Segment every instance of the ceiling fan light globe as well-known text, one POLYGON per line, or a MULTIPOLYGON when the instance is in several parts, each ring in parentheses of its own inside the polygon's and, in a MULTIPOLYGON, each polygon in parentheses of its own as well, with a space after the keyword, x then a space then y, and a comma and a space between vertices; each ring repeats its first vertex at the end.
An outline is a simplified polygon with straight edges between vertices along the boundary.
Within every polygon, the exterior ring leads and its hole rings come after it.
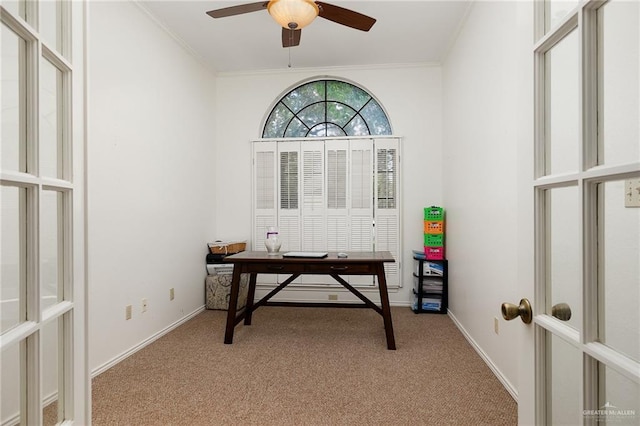
POLYGON ((267 6, 268 12, 277 23, 284 28, 289 29, 301 29, 310 24, 319 14, 319 8, 313 0, 270 0, 267 6))

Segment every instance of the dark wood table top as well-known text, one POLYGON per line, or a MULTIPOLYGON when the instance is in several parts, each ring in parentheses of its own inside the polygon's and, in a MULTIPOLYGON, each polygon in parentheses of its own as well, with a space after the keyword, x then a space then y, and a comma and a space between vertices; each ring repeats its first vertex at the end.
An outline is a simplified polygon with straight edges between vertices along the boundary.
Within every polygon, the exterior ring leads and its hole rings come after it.
POLYGON ((328 256, 323 258, 305 257, 284 257, 283 255, 286 251, 274 255, 270 255, 265 251, 244 251, 239 253, 227 256, 223 260, 224 262, 235 263, 250 263, 254 262, 261 263, 265 262, 290 263, 325 263, 329 262, 333 263, 342 262, 348 263, 395 262, 395 260, 389 251, 358 251, 344 252, 348 256, 345 258, 338 257, 338 252, 328 252, 328 256))

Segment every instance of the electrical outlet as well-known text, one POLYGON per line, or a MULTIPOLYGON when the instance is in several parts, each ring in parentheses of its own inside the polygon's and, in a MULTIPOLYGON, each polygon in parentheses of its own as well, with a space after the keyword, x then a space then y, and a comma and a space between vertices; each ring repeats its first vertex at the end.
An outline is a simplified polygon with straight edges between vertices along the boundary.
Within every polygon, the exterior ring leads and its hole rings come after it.
POLYGON ((494 330, 495 334, 499 334, 499 319, 496 317, 494 317, 494 330))
POLYGON ((172 299, 173 301, 175 297, 175 293, 174 288, 170 288, 169 294, 170 302, 172 299))
POLYGON ((132 317, 132 305, 127 305, 125 309, 125 318, 126 320, 130 320, 132 317))
POLYGON ((332 294, 328 295, 328 300, 331 301, 337 301, 338 299, 338 295, 336 294, 332 294))
POLYGON ((625 181, 625 207, 640 207, 640 179, 631 179, 625 181))
POLYGON ((148 309, 148 302, 146 298, 142 299, 142 311, 143 313, 147 311, 148 309))

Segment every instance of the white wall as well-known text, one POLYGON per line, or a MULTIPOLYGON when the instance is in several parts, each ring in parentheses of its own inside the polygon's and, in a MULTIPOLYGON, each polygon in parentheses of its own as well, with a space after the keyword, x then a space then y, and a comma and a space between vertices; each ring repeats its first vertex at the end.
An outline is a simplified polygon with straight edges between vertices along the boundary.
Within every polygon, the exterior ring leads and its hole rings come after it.
POLYGON ((214 235, 216 187, 214 142, 216 130, 214 76, 164 32, 137 6, 130 2, 90 2, 88 41, 89 91, 89 133, 87 154, 90 369, 96 371, 152 336, 203 306, 206 244, 214 235), (133 319, 125 321, 125 305, 133 305, 133 319), (141 313, 142 298, 148 299, 148 312, 141 313), (169 288, 175 288, 175 300, 169 301, 169 288))
MULTIPOLYGON (((214 164, 217 197, 219 201, 216 208, 216 237, 220 239, 251 239, 251 186, 250 141, 260 137, 265 119, 276 101, 292 88, 309 79, 328 76, 353 82, 375 96, 386 111, 395 135, 402 136, 402 158, 404 242, 403 289, 390 295, 391 304, 409 306, 412 281, 411 250, 423 247, 423 207, 442 202, 442 112, 441 73, 440 66, 419 65, 374 68, 305 69, 276 72, 224 74, 218 77, 217 154, 214 164)), ((326 302, 327 296, 320 291, 316 296, 326 302)))
POLYGON ((476 2, 472 7, 456 42, 443 65, 444 126, 443 149, 444 156, 443 191, 444 205, 447 209, 447 253, 450 269, 450 311, 456 320, 502 376, 508 389, 515 394, 517 389, 518 369, 516 343, 522 328, 520 321, 508 323, 501 319, 500 307, 503 302, 517 303, 522 296, 518 291, 518 196, 517 189, 518 140, 532 133, 532 116, 523 118, 522 111, 531 111, 532 95, 532 64, 531 59, 532 16, 520 17, 517 2, 476 2), (499 318, 499 334, 494 334, 494 318, 499 318))

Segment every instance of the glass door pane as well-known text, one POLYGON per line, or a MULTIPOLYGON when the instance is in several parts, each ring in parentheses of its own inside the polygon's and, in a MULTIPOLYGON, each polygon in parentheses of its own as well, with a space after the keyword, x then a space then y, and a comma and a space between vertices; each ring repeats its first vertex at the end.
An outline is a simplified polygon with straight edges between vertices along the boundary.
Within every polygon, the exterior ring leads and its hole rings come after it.
POLYGON ((41 334, 42 339, 41 343, 43 356, 42 369, 42 374, 43 426, 55 425, 62 419, 60 414, 62 405, 59 402, 61 394, 61 371, 60 367, 62 359, 60 350, 62 318, 59 318, 50 322, 43 326, 41 334))
POLYGON ((62 26, 63 1, 57 0, 47 0, 40 2, 40 12, 39 16, 40 22, 40 31, 43 42, 46 43, 49 48, 59 53, 63 53, 62 26))
POLYGON ((41 265, 41 309, 44 310, 63 300, 63 290, 64 276, 63 261, 64 257, 63 206, 63 193, 56 191, 42 191, 41 196, 41 235, 40 239, 41 247, 40 257, 41 265))
POLYGON ((600 214, 598 221, 600 270, 599 274, 600 316, 600 325, 598 335, 601 342, 640 363, 640 292, 640 208, 625 207, 625 180, 598 183, 598 201, 600 214))
POLYGON ((63 178, 62 168, 63 154, 62 97, 62 72, 46 59, 42 59, 41 63, 40 78, 40 175, 48 177, 63 178))
POLYGON ((26 42, 10 29, 1 23, 0 42, 0 75, 1 81, 0 100, 1 114, 0 133, 2 142, 0 155, 2 170, 26 172, 26 86, 25 82, 26 62, 26 42))
POLYGON ((546 194, 547 224, 547 278, 548 298, 546 312, 565 322, 574 329, 582 330, 582 276, 580 272, 582 268, 581 223, 579 219, 581 210, 578 186, 549 189, 546 194), (564 306, 572 311, 570 316, 565 315, 561 317, 556 311, 564 306))
POLYGON ((547 425, 575 425, 582 424, 582 402, 581 398, 582 376, 582 356, 580 350, 554 335, 546 332, 547 357, 546 362, 547 386, 547 425))
POLYGON ((12 186, 0 186, 0 192, 0 243, 2 248, 0 252, 1 261, 0 288, 0 310, 1 316, 0 333, 4 333, 17 325, 25 319, 25 313, 23 296, 26 283, 26 189, 12 186))
POLYGON ((578 0, 545 0, 545 32, 559 24, 578 4, 578 0))
POLYGON ((640 384, 620 374, 614 369, 605 365, 597 362, 597 379, 599 394, 597 405, 593 407, 587 407, 583 412, 585 424, 595 424, 629 426, 635 426, 640 424, 640 384))
POLYGON ((598 59, 599 63, 598 96, 599 141, 598 164, 615 165, 640 161, 640 2, 636 1, 612 0, 597 10, 598 32, 598 59))
POLYGON ((0 374, 2 378, 0 382, 0 392, 2 396, 0 399, 0 424, 20 424, 21 415, 20 408, 22 391, 21 378, 21 368, 20 345, 16 344, 2 351, 0 358, 0 374))
POLYGON ((549 50, 544 55, 545 67, 545 166, 546 174, 555 174, 579 171, 580 147, 580 69, 578 32, 574 30, 549 50))
POLYGON ((3 0, 1 5, 15 16, 18 16, 27 21, 26 10, 26 0, 3 0))

